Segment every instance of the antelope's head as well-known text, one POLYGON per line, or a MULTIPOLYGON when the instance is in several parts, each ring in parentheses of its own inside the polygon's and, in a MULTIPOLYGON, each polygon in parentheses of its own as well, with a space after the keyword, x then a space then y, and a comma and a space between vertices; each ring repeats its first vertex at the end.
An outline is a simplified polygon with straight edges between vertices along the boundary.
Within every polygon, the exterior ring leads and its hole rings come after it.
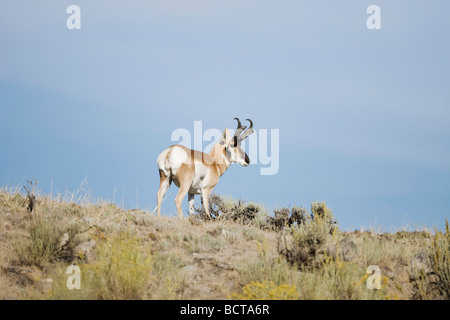
POLYGON ((224 150, 226 158, 232 163, 237 163, 245 167, 250 164, 250 160, 248 156, 245 152, 241 147, 241 142, 251 134, 254 132, 253 127, 253 122, 249 119, 245 119, 250 122, 249 128, 243 126, 238 118, 233 118, 238 121, 238 126, 236 130, 234 135, 231 135, 229 130, 225 128, 220 144, 224 146, 224 150))

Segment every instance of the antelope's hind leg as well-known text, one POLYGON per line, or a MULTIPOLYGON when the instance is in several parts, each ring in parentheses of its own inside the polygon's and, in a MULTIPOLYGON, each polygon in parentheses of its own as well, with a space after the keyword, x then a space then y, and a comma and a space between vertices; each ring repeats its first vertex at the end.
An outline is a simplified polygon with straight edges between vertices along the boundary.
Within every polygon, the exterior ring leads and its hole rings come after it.
POLYGON ((160 216, 161 206, 162 201, 165 194, 170 186, 171 182, 171 178, 165 175, 162 170, 159 170, 160 178, 160 185, 159 189, 157 193, 157 214, 158 218, 160 216))
POLYGON ((175 200, 176 207, 180 218, 184 217, 183 216, 183 213, 181 207, 182 201, 188 192, 191 186, 193 178, 194 178, 194 167, 193 165, 189 165, 183 164, 178 170, 178 180, 180 185, 179 188, 180 188, 175 200))

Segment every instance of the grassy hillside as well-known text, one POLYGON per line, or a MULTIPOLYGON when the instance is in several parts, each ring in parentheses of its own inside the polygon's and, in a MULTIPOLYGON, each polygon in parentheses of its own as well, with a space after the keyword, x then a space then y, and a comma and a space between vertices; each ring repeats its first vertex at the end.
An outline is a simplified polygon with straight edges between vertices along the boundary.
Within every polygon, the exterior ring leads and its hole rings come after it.
POLYGON ((261 205, 215 196, 212 200, 212 211, 217 218, 213 220, 204 220, 200 208, 196 217, 183 219, 155 216, 139 210, 124 210, 110 203, 76 203, 60 197, 40 196, 36 189, 26 195, 5 188, 0 191, 0 299, 448 299, 450 290, 450 232, 404 231, 386 234, 369 231, 342 232, 330 209, 323 203, 313 203, 310 210, 299 208, 284 208, 271 213, 261 205), (71 265, 79 266, 81 288, 69 290, 67 283, 72 273, 66 273, 71 265), (380 273, 379 289, 368 289, 367 282, 377 277, 367 272, 368 266, 378 266, 380 273))

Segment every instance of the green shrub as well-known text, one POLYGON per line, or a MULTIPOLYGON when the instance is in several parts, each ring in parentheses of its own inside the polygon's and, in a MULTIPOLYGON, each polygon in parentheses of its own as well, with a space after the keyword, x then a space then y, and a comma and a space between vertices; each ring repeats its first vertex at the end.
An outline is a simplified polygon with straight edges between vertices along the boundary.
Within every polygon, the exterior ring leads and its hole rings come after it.
POLYGON ((420 299, 424 300, 435 299, 450 299, 450 232, 447 218, 446 221, 445 233, 436 229, 435 234, 432 238, 427 247, 414 256, 413 263, 409 276, 414 289, 413 290, 412 299, 420 299))
POLYGON ((446 226, 445 233, 441 232, 436 229, 436 233, 431 244, 430 250, 429 252, 431 264, 432 269, 439 280, 437 284, 438 288, 442 295, 449 299, 450 299, 450 233, 448 220, 446 218, 446 226))
POLYGON ((147 287, 151 268, 151 255, 149 247, 144 244, 142 239, 128 233, 123 233, 106 238, 106 241, 101 242, 97 250, 96 262, 82 266, 82 272, 86 280, 83 282, 88 284, 89 296, 94 299, 98 299, 113 300, 117 299, 121 300, 142 299, 147 287))
MULTIPOLYGON (((68 265, 65 263, 56 263, 50 271, 49 277, 53 280, 49 289, 41 288, 39 292, 30 294, 25 298, 39 299, 72 300, 76 299, 91 300, 129 300, 142 299, 146 298, 147 289, 149 282, 152 265, 152 259, 149 247, 145 244, 143 240, 132 234, 127 232, 123 232, 116 235, 107 237, 103 240, 99 239, 94 262, 87 264, 79 264, 81 280, 81 288, 69 290, 67 286, 68 275, 66 272, 68 265)), ((43 285, 38 283, 38 287, 43 285)))
POLYGON ((294 300, 299 298, 299 295, 295 286, 291 286, 283 283, 284 284, 277 285, 273 282, 269 281, 263 282, 252 282, 248 284, 243 288, 243 292, 240 294, 232 294, 230 298, 232 299, 245 300, 294 300))
POLYGON ((369 299, 374 300, 397 298, 388 294, 388 277, 381 275, 381 289, 368 289, 366 283, 369 276, 364 268, 362 268, 353 262, 347 262, 340 259, 339 256, 334 257, 326 256, 317 267, 310 268, 307 272, 302 272, 296 282, 301 298, 302 299, 335 300, 365 300, 369 299))
POLYGON ((241 266, 238 269, 242 278, 244 279, 243 283, 256 282, 266 282, 268 281, 273 282, 278 285, 292 281, 292 272, 294 269, 282 256, 272 257, 268 254, 268 248, 267 243, 264 239, 263 243, 258 243, 258 254, 256 258, 252 256, 242 262, 241 266))
POLYGON ((155 252, 152 256, 152 268, 150 277, 149 294, 149 299, 162 299, 167 300, 180 299, 183 291, 185 288, 190 286, 190 283, 185 283, 185 278, 179 270, 186 265, 177 255, 170 253, 155 252))
POLYGON ((296 225, 291 228, 292 234, 292 248, 283 248, 280 253, 284 254, 289 261, 303 267, 317 265, 321 263, 321 258, 324 254, 328 254, 328 251, 333 242, 334 235, 337 235, 338 227, 330 210, 324 202, 320 203, 315 202, 311 204, 311 215, 305 217, 305 221, 296 225))
POLYGON ((41 267, 55 260, 64 260, 69 261, 73 259, 74 254, 73 250, 78 242, 78 235, 80 231, 79 224, 72 222, 64 221, 56 214, 51 213, 46 215, 35 215, 31 217, 31 220, 27 227, 27 231, 28 235, 24 238, 18 238, 15 243, 16 252, 19 258, 19 262, 28 265, 34 265, 41 267))

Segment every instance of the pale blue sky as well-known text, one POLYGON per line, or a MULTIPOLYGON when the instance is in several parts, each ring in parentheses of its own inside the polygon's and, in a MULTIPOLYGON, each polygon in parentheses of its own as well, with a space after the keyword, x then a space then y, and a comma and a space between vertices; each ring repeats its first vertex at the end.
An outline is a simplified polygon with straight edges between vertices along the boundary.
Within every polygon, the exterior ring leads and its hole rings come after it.
MULTIPOLYGON (((308 208, 311 201, 326 201, 345 230, 376 225, 388 229, 403 227, 443 227, 450 208, 450 29, 449 1, 330 1, 182 0, 146 1, 7 1, 0 2, 0 185, 16 185, 35 177, 45 192, 75 191, 86 177, 94 197, 114 200, 127 208, 154 209, 159 181, 156 158, 163 149, 171 144, 170 135, 177 127, 192 130, 194 120, 202 120, 204 128, 235 127, 234 117, 254 119, 255 128, 280 129, 280 167, 277 175, 261 177, 259 164, 244 168, 233 164, 214 191, 249 201, 264 202, 269 208, 297 205, 308 208), (75 3, 81 7, 81 30, 70 31, 66 27, 66 7, 75 3), (381 7, 381 30, 368 30, 366 9, 371 3, 381 7)), ((171 214, 177 188, 172 185, 162 211, 171 214)))

